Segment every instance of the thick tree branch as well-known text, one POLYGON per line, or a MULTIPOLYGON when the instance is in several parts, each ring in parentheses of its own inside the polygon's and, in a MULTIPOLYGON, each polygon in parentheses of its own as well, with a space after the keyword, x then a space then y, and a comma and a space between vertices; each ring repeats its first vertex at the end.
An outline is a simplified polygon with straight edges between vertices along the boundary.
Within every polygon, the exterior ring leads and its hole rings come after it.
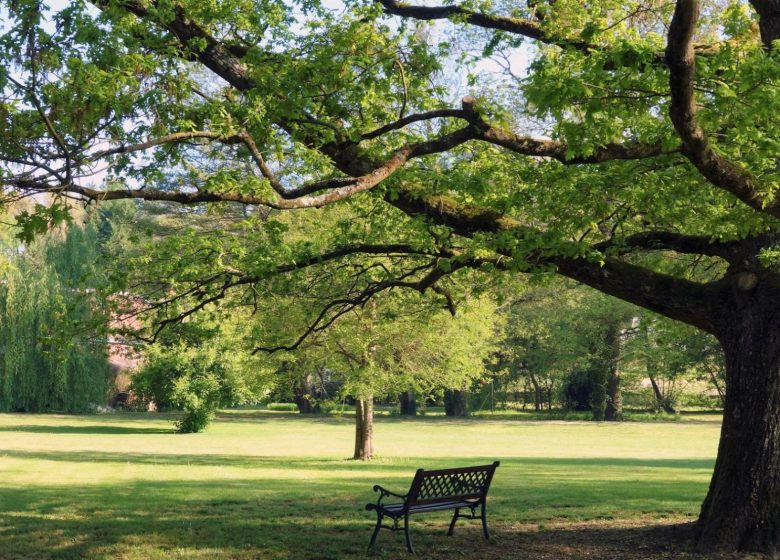
POLYGON ((675 232, 661 231, 649 231, 631 235, 623 239, 616 241, 611 240, 596 244, 592 248, 604 252, 608 252, 613 249, 623 253, 638 249, 649 250, 668 250, 683 254, 705 255, 722 258, 729 261, 739 258, 739 249, 742 245, 737 242, 715 242, 707 236, 688 235, 675 232))
POLYGON ((238 89, 242 91, 247 91, 255 86, 255 82, 251 78, 246 67, 231 49, 220 42, 195 22, 188 17, 180 5, 173 5, 173 17, 162 24, 151 15, 148 8, 149 4, 156 5, 156 0, 149 2, 142 0, 119 0, 115 2, 108 0, 91 0, 96 7, 103 9, 119 6, 145 20, 155 22, 165 28, 175 36, 186 51, 182 53, 191 61, 198 61, 238 89))
POLYGON ((190 192, 177 190, 171 191, 144 188, 104 191, 73 184, 53 186, 30 180, 18 180, 7 182, 18 189, 34 192, 63 193, 77 194, 89 200, 102 201, 137 198, 142 200, 177 202, 183 204, 195 204, 211 202, 235 202, 245 204, 263 206, 281 210, 321 207, 350 197, 373 188, 406 164, 410 159, 449 150, 471 139, 473 135, 469 126, 438 138, 402 147, 379 166, 362 176, 352 179, 332 179, 308 185, 297 191, 281 191, 287 197, 274 200, 266 197, 235 192, 216 192, 196 190, 190 192), (306 192, 327 189, 324 194, 298 196, 302 192, 306 192))
POLYGON ((487 122, 477 110, 475 98, 468 96, 462 99, 464 117, 475 127, 475 139, 498 145, 519 154, 538 157, 549 157, 557 160, 565 164, 593 164, 616 160, 634 160, 654 157, 664 154, 675 153, 679 150, 664 150, 660 143, 651 144, 640 142, 612 143, 597 147, 591 156, 571 156, 567 155, 568 145, 563 142, 518 135, 510 131, 494 126, 487 122))
POLYGON ((773 47, 773 42, 780 38, 780 0, 750 0, 750 4, 754 7, 759 16, 759 28, 762 40, 765 50, 771 51, 773 47))
MULTIPOLYGON (((387 13, 398 16, 426 21, 444 19, 456 19, 478 27, 496 30, 526 37, 549 45, 578 50, 583 52, 607 50, 605 46, 573 38, 560 37, 547 32, 537 23, 529 20, 474 11, 459 4, 428 6, 415 5, 395 0, 377 0, 384 8, 387 13)), ((697 53, 705 56, 717 53, 721 45, 698 45, 694 47, 697 53)), ((655 57, 655 63, 664 64, 664 53, 658 53, 655 57)), ((753 2, 762 0, 750 0, 753 2)))
POLYGON ((537 23, 524 19, 489 14, 474 11, 456 4, 441 6, 419 6, 393 0, 378 0, 382 5, 387 13, 404 17, 422 20, 432 20, 458 18, 472 25, 489 29, 498 30, 527 37, 548 44, 571 48, 584 51, 600 48, 590 43, 575 39, 567 39, 552 36, 542 29, 537 23))
POLYGON ((583 259, 552 257, 547 261, 556 266, 558 273, 585 284, 602 292, 669 317, 689 324, 711 333, 715 333, 715 326, 713 322, 713 301, 717 302, 718 288, 715 284, 703 284, 671 276, 611 257, 607 257, 602 264, 583 259))
POLYGON ((381 136, 389 132, 403 128, 413 123, 438 118, 444 118, 448 117, 455 118, 465 118, 464 110, 454 109, 441 109, 420 113, 414 114, 401 118, 394 122, 383 126, 373 131, 366 133, 360 137, 364 140, 370 140, 381 136))
MULTIPOLYGON (((559 256, 554 252, 547 254, 541 249, 525 257, 529 265, 536 266, 553 265, 560 274, 588 285, 608 294, 711 332, 715 329, 709 322, 711 307, 716 288, 710 284, 701 284, 673 277, 605 255, 602 264, 594 260, 559 256)), ((519 236, 539 234, 535 230, 497 212, 477 208, 462 204, 453 199, 439 196, 419 196, 411 187, 386 197, 387 201, 411 216, 425 215, 435 223, 450 227, 459 235, 469 237, 478 232, 512 232, 519 236)), ((680 249, 688 243, 693 243, 693 239, 678 238, 676 243, 680 249)), ((671 244, 672 235, 664 239, 671 244)), ((600 247, 596 246, 592 250, 598 251, 600 247)), ((648 244, 652 235, 648 234, 648 244)), ((638 235, 634 240, 641 240, 638 235)))
POLYGON ((756 210, 780 217, 780 207, 776 204, 766 208, 766 199, 761 193, 755 178, 748 170, 720 155, 714 150, 696 118, 696 105, 694 92, 695 68, 695 55, 693 45, 693 39, 699 15, 700 6, 698 0, 678 0, 669 30, 666 57, 670 73, 670 83, 671 101, 669 114, 676 131, 682 142, 684 154, 707 180, 714 185, 731 193, 749 206, 756 210))

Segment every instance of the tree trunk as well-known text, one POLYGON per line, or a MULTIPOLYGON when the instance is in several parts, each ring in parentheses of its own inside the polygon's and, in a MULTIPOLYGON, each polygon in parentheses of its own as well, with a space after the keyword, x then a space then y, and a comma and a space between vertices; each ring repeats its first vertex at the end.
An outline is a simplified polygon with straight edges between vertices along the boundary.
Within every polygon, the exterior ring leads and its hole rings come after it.
POLYGON ((762 41, 768 51, 772 49, 772 43, 780 37, 780 2, 777 0, 750 0, 750 2, 759 14, 759 26, 762 41))
POLYGON ((457 417, 464 417, 468 416, 468 392, 464 390, 447 389, 444 396, 445 412, 446 416, 457 417))
POLYGON ((670 414, 675 414, 676 412, 675 408, 673 407, 668 398, 661 389, 657 382, 654 375, 648 373, 648 377, 649 377, 658 408, 670 414))
POLYGON ((529 370, 529 377, 533 386, 534 392, 534 408, 536 412, 540 412, 542 409, 542 391, 540 387, 539 383, 532 371, 529 370))
POLYGON ((623 421, 622 398, 622 392, 620 386, 620 374, 619 369, 616 365, 609 374, 607 384, 607 405, 605 411, 605 420, 610 421, 623 421))
POLYGON ((610 421, 623 421, 622 400, 622 394, 620 384, 620 367, 621 347, 620 324, 616 322, 609 326, 606 335, 606 343, 610 352, 607 377, 607 396, 605 412, 605 420, 610 421))
POLYGON ((547 408, 548 412, 551 412, 552 408, 553 396, 553 388, 551 383, 547 388, 547 408))
POLYGON ((717 392, 721 405, 721 406, 725 406, 725 392, 721 385, 721 384, 718 380, 718 374, 714 371, 710 370, 709 373, 710 379, 717 392))
POLYGON ((353 459, 366 461, 372 459, 373 455, 373 397, 370 396, 364 399, 356 399, 356 411, 355 415, 356 421, 355 446, 353 459))
POLYGON ((300 414, 306 414, 313 413, 315 409, 312 403, 312 398, 314 390, 314 386, 311 374, 306 374, 294 387, 294 401, 298 408, 300 414))
POLYGON ((401 392, 399 396, 400 406, 400 414, 406 416, 416 416, 417 410, 415 396, 413 391, 412 390, 401 392))
POLYGON ((780 317, 778 304, 743 311, 739 317, 722 325, 727 331, 718 334, 725 353, 727 382, 722 430, 717 459, 708 494, 703 504, 698 524, 698 545, 703 550, 751 550, 776 553, 780 544, 780 317))

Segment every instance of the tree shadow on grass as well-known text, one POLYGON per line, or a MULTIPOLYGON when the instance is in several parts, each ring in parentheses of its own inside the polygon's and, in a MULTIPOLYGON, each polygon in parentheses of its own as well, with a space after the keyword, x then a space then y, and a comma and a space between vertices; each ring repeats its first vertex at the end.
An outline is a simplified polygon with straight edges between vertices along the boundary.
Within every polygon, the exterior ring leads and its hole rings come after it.
POLYGON ((137 427, 106 424, 53 425, 48 425, 38 424, 36 425, 14 425, 0 426, 0 432, 18 432, 39 433, 62 434, 162 434, 169 434, 176 431, 172 428, 137 427))

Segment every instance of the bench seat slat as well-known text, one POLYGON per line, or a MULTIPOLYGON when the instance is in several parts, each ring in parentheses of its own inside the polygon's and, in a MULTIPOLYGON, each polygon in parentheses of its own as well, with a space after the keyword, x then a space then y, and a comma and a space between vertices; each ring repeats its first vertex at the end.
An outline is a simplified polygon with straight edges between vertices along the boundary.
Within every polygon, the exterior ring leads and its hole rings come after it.
MULTIPOLYGON (((452 501, 409 506, 408 512, 411 514, 416 513, 422 513, 443 510, 470 507, 474 505, 478 505, 480 501, 472 501, 460 500, 458 501, 452 501)), ((403 515, 404 511, 404 503, 382 505, 381 510, 389 515, 403 515)))

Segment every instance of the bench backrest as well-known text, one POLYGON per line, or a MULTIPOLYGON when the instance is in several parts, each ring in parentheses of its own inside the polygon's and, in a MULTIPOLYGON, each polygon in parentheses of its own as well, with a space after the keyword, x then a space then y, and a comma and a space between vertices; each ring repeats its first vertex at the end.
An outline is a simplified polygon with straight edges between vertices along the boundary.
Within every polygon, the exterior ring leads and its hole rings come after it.
POLYGON ((488 465, 436 470, 430 470, 418 469, 409 491, 407 505, 420 505, 440 503, 456 500, 468 500, 483 499, 487 494, 494 472, 500 463, 497 461, 488 465))

